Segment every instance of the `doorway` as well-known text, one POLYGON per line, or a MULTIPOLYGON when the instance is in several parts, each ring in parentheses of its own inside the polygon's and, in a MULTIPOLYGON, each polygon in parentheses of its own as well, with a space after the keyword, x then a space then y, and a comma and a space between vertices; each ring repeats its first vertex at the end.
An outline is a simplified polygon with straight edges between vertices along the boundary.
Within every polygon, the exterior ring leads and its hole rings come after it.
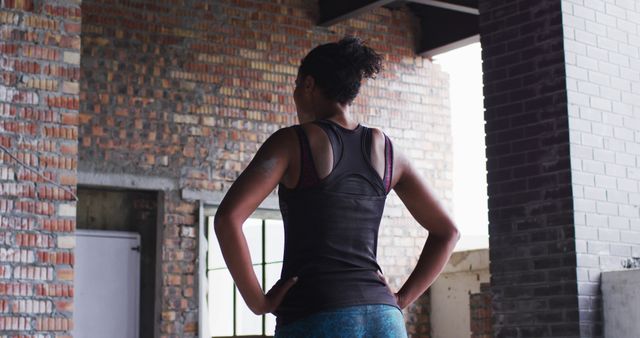
MULTIPOLYGON (((137 255, 137 275, 130 270, 116 272, 127 276, 113 276, 114 280, 126 280, 139 291, 135 297, 139 305, 136 310, 139 321, 139 332, 135 337, 154 337, 159 323, 160 297, 157 287, 161 285, 157 264, 159 257, 158 203, 159 193, 155 191, 145 191, 100 187, 78 186, 77 221, 77 244, 76 261, 80 263, 78 267, 82 269, 81 264, 84 260, 88 264, 112 264, 113 262, 100 262, 88 259, 94 254, 81 251, 84 242, 90 242, 123 261, 137 255), (136 237, 140 244, 132 244, 136 237), (122 238, 127 238, 127 244, 124 243, 122 238), (117 236, 120 240, 112 238, 117 236)), ((89 281, 76 280, 79 286, 89 281)), ((82 271, 78 271, 76 278, 82 278, 82 271)), ((81 306, 83 300, 79 299, 75 301, 81 306)), ((81 327, 83 323, 76 322, 76 326, 81 327)), ((109 309, 104 309, 105 313, 109 313, 109 309)), ((95 307, 101 304, 90 304, 95 307)))
POLYGON ((87 337, 98 338, 123 337, 139 337, 139 327, 140 235, 132 232, 95 230, 76 230, 76 246, 75 250, 76 258, 74 266, 74 321, 73 336, 79 338, 87 337))

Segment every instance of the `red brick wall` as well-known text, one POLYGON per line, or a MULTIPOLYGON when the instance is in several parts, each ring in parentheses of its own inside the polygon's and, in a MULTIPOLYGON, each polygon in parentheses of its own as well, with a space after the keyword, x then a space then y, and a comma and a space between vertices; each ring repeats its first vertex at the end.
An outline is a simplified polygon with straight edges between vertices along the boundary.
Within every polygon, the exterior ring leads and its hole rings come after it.
MULTIPOLYGON (((410 14, 406 10, 392 11, 383 8, 331 28, 315 27, 316 1, 284 0, 277 4, 265 1, 231 0, 176 5, 168 1, 111 3, 85 0, 82 4, 83 22, 79 169, 84 172, 123 173, 176 179, 180 189, 225 191, 246 165, 262 142, 277 129, 297 122, 291 94, 299 60, 315 45, 336 40, 348 33, 362 37, 386 57, 385 70, 378 79, 365 85, 352 110, 366 124, 383 128, 416 163, 448 206, 451 198, 451 146, 446 76, 429 61, 415 56, 413 46, 415 28, 410 14)), ((180 200, 180 191, 169 191, 164 196, 164 232, 159 237, 163 240, 162 319, 162 337, 195 336, 197 328, 197 293, 194 289, 196 248, 197 202, 180 200)), ((399 286, 415 262, 426 233, 414 223, 395 195, 388 202, 380 240, 379 259, 393 286, 399 286)))
POLYGON ((407 331, 411 337, 428 338, 432 337, 431 322, 431 300, 430 296, 431 292, 427 291, 405 310, 405 321, 407 324, 407 331))
POLYGON ((471 338, 493 338, 492 321, 491 298, 490 287, 488 283, 484 283, 480 285, 480 293, 469 294, 470 312, 470 320, 471 338))
MULTIPOLYGON (((4 0, 0 9, 0 142, 9 152, 28 165, 36 167, 49 179, 75 192, 76 187, 77 151, 80 61, 80 8, 76 3, 60 1, 4 0)), ((37 333, 49 336, 66 336, 72 328, 73 294, 73 256, 75 221, 75 201, 71 194, 50 183, 20 165, 5 152, 0 150, 0 332, 12 336, 28 336, 37 333)))

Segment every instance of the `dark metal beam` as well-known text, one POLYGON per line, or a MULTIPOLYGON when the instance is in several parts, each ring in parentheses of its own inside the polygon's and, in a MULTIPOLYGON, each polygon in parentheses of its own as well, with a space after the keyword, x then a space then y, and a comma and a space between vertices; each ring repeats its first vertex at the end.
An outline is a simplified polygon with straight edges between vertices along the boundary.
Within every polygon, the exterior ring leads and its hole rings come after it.
POLYGON ((449 43, 441 46, 423 50, 417 52, 417 54, 421 56, 430 58, 436 55, 448 52, 471 44, 473 43, 480 42, 480 38, 479 34, 478 34, 449 43))
POLYGON ((319 0, 320 19, 318 24, 319 26, 328 27, 340 22, 354 17, 360 14, 367 12, 394 2, 396 0, 351 0, 347 1, 343 0, 319 0))
POLYGON ((440 0, 408 0, 411 2, 430 6, 460 12, 470 14, 479 15, 479 10, 476 8, 455 4, 440 0))
POLYGON ((420 24, 421 30, 419 47, 416 54, 429 57, 448 51, 479 41, 479 28, 477 15, 436 7, 413 4, 409 6, 420 20, 420 24))

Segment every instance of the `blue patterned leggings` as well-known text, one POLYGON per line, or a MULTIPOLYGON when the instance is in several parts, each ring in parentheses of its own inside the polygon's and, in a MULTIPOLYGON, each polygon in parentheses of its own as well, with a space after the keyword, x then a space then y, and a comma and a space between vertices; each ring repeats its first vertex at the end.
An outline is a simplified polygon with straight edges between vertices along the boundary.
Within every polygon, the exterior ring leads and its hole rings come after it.
POLYGON ((275 333, 274 338, 388 338, 406 338, 407 334, 403 314, 399 309, 391 305, 377 304, 373 305, 357 305, 319 312, 281 327, 275 333))

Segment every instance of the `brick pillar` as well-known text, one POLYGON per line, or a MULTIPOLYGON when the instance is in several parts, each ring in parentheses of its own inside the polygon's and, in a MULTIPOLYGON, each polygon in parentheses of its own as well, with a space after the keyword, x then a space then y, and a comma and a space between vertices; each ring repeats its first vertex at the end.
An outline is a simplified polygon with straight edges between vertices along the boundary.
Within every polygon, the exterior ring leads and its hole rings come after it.
POLYGON ((601 271, 621 269, 621 261, 640 255, 640 49, 640 4, 636 1, 569 1, 563 0, 562 5, 567 82, 568 110, 570 132, 576 245, 577 285, 581 337, 603 337, 603 320, 600 284, 601 271))
POLYGON ((493 295, 494 333, 495 337, 575 337, 579 336, 575 242, 568 119, 562 17, 560 1, 551 0, 535 1, 482 0, 480 4, 480 27, 483 61, 489 206, 491 291, 493 295))
POLYGON ((483 49, 487 141, 491 268, 495 335, 501 337, 603 337, 600 288, 601 270, 621 268, 621 261, 640 252, 640 206, 638 156, 640 152, 640 101, 638 82, 640 75, 638 22, 640 18, 640 7, 636 1, 516 1, 486 0, 480 2, 480 26, 483 49))
MULTIPOLYGON (((76 187, 80 46, 81 15, 78 1, 3 0, 0 12, 0 143, 12 154, 29 166, 35 167, 50 180, 75 193, 76 187)), ((72 194, 47 181, 20 165, 6 151, 0 151, 0 332, 9 336, 51 337, 69 335, 72 328, 73 294, 73 257, 76 204, 72 194)))

